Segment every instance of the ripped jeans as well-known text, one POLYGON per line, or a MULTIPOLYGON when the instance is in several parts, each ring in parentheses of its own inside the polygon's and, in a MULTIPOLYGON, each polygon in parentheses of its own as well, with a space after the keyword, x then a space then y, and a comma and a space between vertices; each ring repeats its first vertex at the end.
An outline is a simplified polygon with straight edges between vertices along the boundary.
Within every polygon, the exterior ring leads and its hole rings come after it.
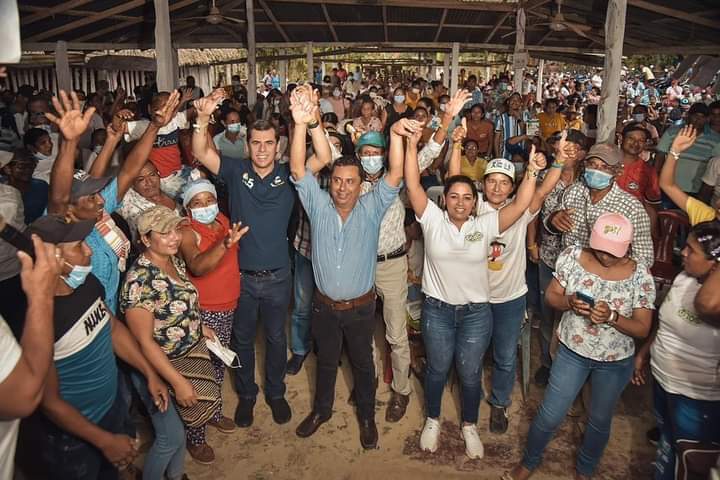
POLYGON ((461 387, 461 414, 463 422, 476 423, 478 419, 479 404, 483 397, 482 382, 482 362, 492 334, 492 317, 489 303, 479 303, 463 305, 451 305, 431 297, 426 297, 423 305, 422 318, 422 333, 427 355, 427 366, 424 389, 427 417, 439 418, 443 391, 450 368, 454 360, 461 387))

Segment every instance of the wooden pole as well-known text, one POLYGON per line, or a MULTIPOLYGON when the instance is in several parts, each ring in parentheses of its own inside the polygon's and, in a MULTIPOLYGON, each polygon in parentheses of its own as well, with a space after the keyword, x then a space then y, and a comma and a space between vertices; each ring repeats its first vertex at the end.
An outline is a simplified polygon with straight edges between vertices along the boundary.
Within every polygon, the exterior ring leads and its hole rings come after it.
POLYGON ((251 110, 253 108, 257 100, 257 84, 256 61, 256 49, 255 26, 253 0, 246 0, 247 32, 248 59, 247 63, 248 73, 247 92, 248 90, 248 105, 251 110))
POLYGON ((459 42, 454 42, 452 46, 452 67, 450 81, 450 96, 454 95, 458 89, 459 71, 459 42))
POLYGON ((168 0, 154 0, 155 18, 155 49, 157 69, 156 82, 159 91, 170 91, 174 88, 174 84, 176 80, 173 68, 173 56, 171 40, 171 32, 168 0))
POLYGON ((545 62, 544 59, 540 59, 538 67, 537 88, 536 101, 542 103, 544 89, 543 88, 543 80, 544 66, 545 62))
POLYGON ((307 42, 306 47, 306 51, 307 73, 307 81, 312 83, 314 81, 313 68, 313 42, 307 42))
POLYGON ((618 108, 620 79, 622 64, 622 55, 627 5, 627 0, 609 0, 606 14, 605 33, 606 50, 604 64, 603 80, 601 96, 598 112, 598 120, 597 143, 614 143, 618 108))
POLYGON ((518 92, 522 95, 523 75, 524 69, 522 65, 523 62, 518 62, 518 57, 526 59, 525 42, 526 18, 524 7, 519 6, 516 17, 516 30, 514 56, 514 80, 513 82, 514 92, 518 92))
POLYGON ((65 41, 58 41, 55 53, 55 66, 57 74, 57 80, 58 90, 62 89, 69 93, 72 88, 72 80, 68 57, 67 44, 65 41))
MULTIPOLYGON (((280 60, 279 65, 280 87, 281 91, 285 91, 287 86, 288 66, 288 59, 283 59, 285 60, 280 60)), ((281 51, 280 54, 284 54, 284 51, 281 51)))
POLYGON ((449 88, 450 84, 450 57, 448 53, 444 53, 443 58, 443 81, 445 86, 449 88))

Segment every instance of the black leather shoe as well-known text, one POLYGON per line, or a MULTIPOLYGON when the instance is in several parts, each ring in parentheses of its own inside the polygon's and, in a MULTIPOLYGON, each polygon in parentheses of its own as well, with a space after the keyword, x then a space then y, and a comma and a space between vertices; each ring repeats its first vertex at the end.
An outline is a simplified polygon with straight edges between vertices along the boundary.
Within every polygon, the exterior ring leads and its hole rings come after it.
POLYGON ((393 391, 387 408, 385 417, 387 422, 394 423, 398 422, 405 415, 408 403, 409 403, 409 395, 403 395, 393 391))
POLYGON ((296 375, 301 369, 305 359, 307 355, 292 354, 291 359, 287 362, 286 371, 287 375, 296 375))
POLYGON ((361 444, 364 449, 376 449, 378 440, 378 433, 374 419, 359 419, 360 435, 360 440, 361 444))
POLYGON ((315 433, 322 424, 328 421, 331 417, 331 415, 324 416, 318 413, 313 411, 302 421, 296 429, 296 434, 298 437, 305 438, 309 437, 315 433))
POLYGON ((291 419, 292 413, 289 405, 285 398, 280 398, 276 399, 272 399, 267 401, 267 403, 271 409, 272 413, 273 419, 277 424, 283 424, 289 422, 291 419))
POLYGON ((236 408, 234 419, 235 423, 238 427, 245 428, 250 427, 253 423, 254 418, 253 411, 255 403, 255 399, 251 399, 239 398, 238 404, 236 408))

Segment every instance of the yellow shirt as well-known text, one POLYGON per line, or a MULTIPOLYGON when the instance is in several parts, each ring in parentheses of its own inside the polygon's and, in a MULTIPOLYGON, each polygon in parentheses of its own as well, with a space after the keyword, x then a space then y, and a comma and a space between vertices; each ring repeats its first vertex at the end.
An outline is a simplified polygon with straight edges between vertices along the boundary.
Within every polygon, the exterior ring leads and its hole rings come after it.
POLYGON ((541 112, 538 116, 540 130, 543 140, 547 140, 553 133, 563 130, 566 126, 566 122, 564 117, 561 113, 556 113, 553 115, 543 112, 541 112))
POLYGON ((479 157, 476 158, 474 165, 471 165, 465 156, 462 156, 461 161, 461 175, 464 175, 470 178, 474 181, 482 181, 487 164, 487 160, 483 158, 479 157))
POLYGON ((693 226, 703 222, 715 220, 717 216, 715 209, 693 197, 688 197, 688 200, 686 204, 686 209, 690 223, 693 226))

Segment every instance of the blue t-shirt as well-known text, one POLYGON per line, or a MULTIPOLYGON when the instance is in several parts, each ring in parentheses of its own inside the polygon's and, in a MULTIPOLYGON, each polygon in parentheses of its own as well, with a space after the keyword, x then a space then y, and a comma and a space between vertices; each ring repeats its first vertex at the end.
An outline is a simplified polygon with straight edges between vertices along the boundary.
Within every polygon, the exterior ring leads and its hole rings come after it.
POLYGON ((274 170, 264 178, 260 178, 254 170, 250 160, 236 160, 221 156, 219 175, 228 186, 231 219, 233 223, 242 221, 244 226, 250 226, 248 233, 240 240, 238 257, 241 270, 270 270, 284 268, 289 265, 287 229, 295 200, 294 190, 289 181, 289 170, 287 165, 276 164, 274 170))
POLYGON ((102 300, 104 294, 102 286, 91 273, 84 283, 68 296, 56 296, 54 300, 54 362, 58 375, 60 396, 76 408, 81 414, 93 423, 98 423, 109 410, 114 402, 117 391, 117 367, 112 345, 111 328, 111 317, 102 300))
POLYGON ((27 226, 43 215, 48 205, 49 186, 45 181, 33 178, 30 185, 30 189, 26 192, 22 194, 24 209, 25 222, 27 226))
MULTIPOLYGON (((91 263, 92 267, 92 272, 102 285, 105 291, 105 296, 104 300, 107 307, 114 316, 117 310, 117 298, 120 276, 120 272, 118 262, 118 257, 99 232, 96 226, 85 240, 92 251, 91 263)), ((120 205, 118 199, 117 186, 117 178, 114 178, 100 193, 105 202, 104 210, 111 215, 120 205)))

